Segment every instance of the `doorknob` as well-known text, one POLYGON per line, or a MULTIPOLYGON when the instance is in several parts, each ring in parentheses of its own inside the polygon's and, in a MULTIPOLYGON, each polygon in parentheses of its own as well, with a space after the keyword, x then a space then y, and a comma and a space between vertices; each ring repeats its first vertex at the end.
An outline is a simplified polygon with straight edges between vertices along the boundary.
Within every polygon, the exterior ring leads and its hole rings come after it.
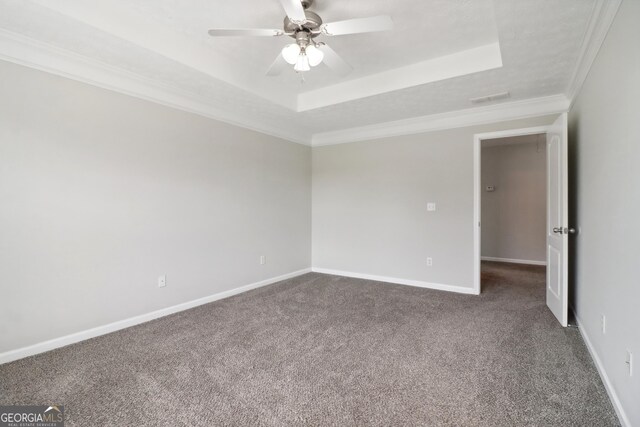
POLYGON ((564 233, 567 234, 576 234, 576 229, 574 228, 564 228, 564 233))

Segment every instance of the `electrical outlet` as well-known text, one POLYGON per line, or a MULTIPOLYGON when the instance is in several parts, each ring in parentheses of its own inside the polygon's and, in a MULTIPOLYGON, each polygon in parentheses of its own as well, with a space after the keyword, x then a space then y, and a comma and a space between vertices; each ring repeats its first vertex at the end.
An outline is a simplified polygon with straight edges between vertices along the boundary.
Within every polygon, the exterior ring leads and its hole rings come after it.
POLYGON ((427 260, 427 266, 431 267, 433 264, 433 259, 430 257, 428 257, 427 260))
POLYGON ((632 351, 627 350, 626 354, 626 358, 625 363, 627 364, 629 376, 632 376, 633 372, 633 354, 630 352, 632 351))
POLYGON ((260 264, 261 265, 265 265, 266 263, 266 256, 262 255, 261 255, 259 260, 260 264))
POLYGON ((165 287, 166 285, 166 275, 160 275, 158 279, 158 287, 165 287))
POLYGON ((436 211, 436 203, 432 202, 428 202, 430 203, 427 203, 427 211, 436 211))
POLYGON ((601 328, 602 334, 606 334, 606 316, 603 314, 601 317, 601 328))

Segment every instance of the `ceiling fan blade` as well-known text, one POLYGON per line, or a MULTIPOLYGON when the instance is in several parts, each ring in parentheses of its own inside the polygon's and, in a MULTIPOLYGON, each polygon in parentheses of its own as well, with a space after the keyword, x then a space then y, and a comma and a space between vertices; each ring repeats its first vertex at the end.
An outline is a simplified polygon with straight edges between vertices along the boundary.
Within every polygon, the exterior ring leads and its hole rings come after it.
POLYGON ((306 17, 304 9, 302 5, 301 0, 280 0, 281 4, 290 20, 295 23, 302 23, 306 21, 306 17))
POLYGON ((344 76, 348 74, 352 71, 352 67, 346 62, 330 47, 324 43, 319 43, 317 47, 322 51, 324 55, 323 62, 330 68, 338 74, 344 76))
POLYGON ((271 29, 212 29, 208 31, 208 35, 215 37, 245 36, 280 36, 284 34, 283 30, 271 29))
POLYGON ((346 20, 322 24, 321 29, 322 33, 330 36, 352 34, 372 32, 391 30, 393 27, 393 23, 390 17, 386 15, 379 16, 346 20))
POLYGON ((279 54, 266 73, 267 76, 271 77, 279 75, 286 69, 292 66, 286 62, 282 55, 283 54, 279 54))

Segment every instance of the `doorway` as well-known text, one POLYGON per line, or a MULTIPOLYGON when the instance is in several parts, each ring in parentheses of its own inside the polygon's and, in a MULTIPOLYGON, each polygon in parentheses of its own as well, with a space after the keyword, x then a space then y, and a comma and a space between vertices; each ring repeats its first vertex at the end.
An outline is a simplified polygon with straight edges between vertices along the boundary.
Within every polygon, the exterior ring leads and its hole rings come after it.
MULTIPOLYGON (((482 167, 482 155, 483 145, 497 146, 526 141, 536 143, 536 151, 541 150, 540 145, 544 140, 545 150, 545 184, 544 189, 546 215, 542 218, 535 218, 545 225, 543 230, 534 224, 526 224, 527 232, 514 228, 510 228, 510 234, 501 237, 502 241, 493 244, 493 248, 499 256, 486 255, 485 258, 501 258, 501 261, 516 263, 525 261, 546 264, 546 304, 563 327, 568 325, 568 238, 569 229, 567 225, 568 207, 567 114, 563 112, 552 125, 532 128, 520 129, 474 135, 474 288, 477 294, 481 294, 481 271, 483 222, 481 221, 483 193, 494 193, 500 190, 496 183, 483 182, 482 167), (536 238, 530 239, 528 248, 518 244, 529 238, 526 234, 535 233, 536 228, 540 234, 544 233, 544 237, 537 236, 544 244, 544 262, 536 251, 536 238)), ((513 215, 516 210, 522 214, 521 206, 512 206, 511 210, 502 215, 513 215)), ((504 181, 500 181, 503 194, 509 185, 504 181)), ((489 221, 487 231, 491 233, 491 226, 497 227, 489 221)), ((485 180, 492 179, 490 174, 485 174, 485 180)), ((515 221, 508 227, 519 227, 515 221)), ((485 250, 490 250, 491 244, 485 244, 485 250)), ((522 191, 534 191, 530 188, 522 191)), ((512 187, 509 192, 515 192, 512 187)))
POLYGON ((482 222, 481 245, 481 261, 487 261, 528 265, 546 266, 546 203, 547 197, 546 174, 546 133, 481 140, 481 214, 482 222))
POLYGON ((513 303, 535 302, 544 306, 546 277, 546 220, 547 180, 546 133, 481 140, 481 147, 481 286, 483 290, 505 292, 513 298, 513 303))

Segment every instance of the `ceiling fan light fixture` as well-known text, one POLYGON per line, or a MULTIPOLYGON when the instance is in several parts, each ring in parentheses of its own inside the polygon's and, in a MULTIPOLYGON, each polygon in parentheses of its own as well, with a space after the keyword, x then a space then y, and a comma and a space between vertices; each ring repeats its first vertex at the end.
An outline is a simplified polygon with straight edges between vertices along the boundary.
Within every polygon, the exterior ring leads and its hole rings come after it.
POLYGON ((290 64, 290 65, 294 65, 298 62, 301 51, 300 47, 297 43, 293 43, 286 46, 282 49, 282 55, 286 62, 290 64))
POLYGON ((310 66, 308 57, 307 56, 304 52, 301 52, 298 57, 297 61, 293 69, 297 72, 305 72, 310 70, 310 66))
POLYGON ((314 45, 310 45, 305 48, 305 52, 308 58, 310 66, 314 67, 320 64, 324 58, 324 53, 314 45))
POLYGON ((314 40, 319 36, 326 35, 337 36, 341 35, 356 34, 390 30, 393 26, 393 22, 389 16, 383 15, 364 18, 357 18, 325 23, 319 15, 309 9, 315 0, 279 0, 286 13, 282 29, 263 29, 212 28, 208 32, 211 37, 251 36, 266 37, 276 37, 285 36, 293 38, 295 42, 285 46, 267 71, 266 76, 277 76, 290 64, 297 73, 307 71, 323 62, 334 71, 343 76, 349 73, 353 69, 336 52, 323 42, 318 43, 314 40))

